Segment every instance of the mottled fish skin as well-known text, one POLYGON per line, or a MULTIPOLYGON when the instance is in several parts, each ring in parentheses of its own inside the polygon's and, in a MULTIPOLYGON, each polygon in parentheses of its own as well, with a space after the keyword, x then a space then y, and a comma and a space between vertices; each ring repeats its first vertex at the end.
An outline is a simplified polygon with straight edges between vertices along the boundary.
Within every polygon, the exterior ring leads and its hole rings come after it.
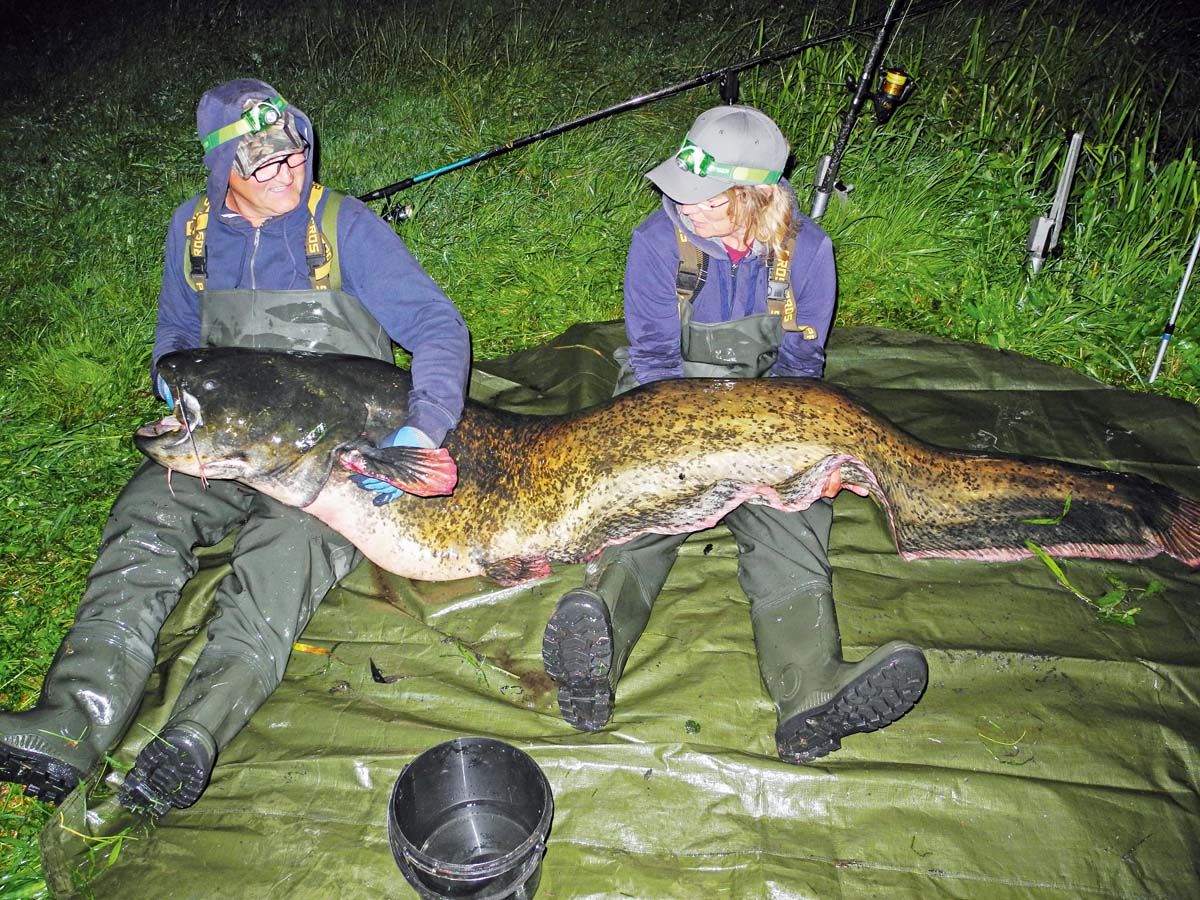
POLYGON ((564 416, 524 416, 469 403, 460 422, 443 444, 458 465, 458 483, 449 497, 404 496, 382 507, 349 480, 348 453, 403 423, 410 383, 406 372, 371 359, 298 353, 216 349, 171 354, 158 365, 177 396, 195 404, 200 423, 186 439, 159 422, 140 429, 135 443, 150 457, 180 472, 199 476, 198 451, 209 478, 234 478, 287 504, 300 506, 345 535, 382 568, 410 578, 439 581, 483 574, 511 584, 549 573, 548 562, 581 562, 604 548, 645 532, 682 533, 709 527, 743 501, 797 510, 844 487, 873 497, 885 511, 901 556, 1004 560, 1028 557, 1027 539, 1055 555, 1136 560, 1165 552, 1191 566, 1200 565, 1200 504, 1141 476, 1028 457, 987 455, 945 450, 919 441, 834 386, 813 379, 685 379, 656 382, 584 411, 564 416))

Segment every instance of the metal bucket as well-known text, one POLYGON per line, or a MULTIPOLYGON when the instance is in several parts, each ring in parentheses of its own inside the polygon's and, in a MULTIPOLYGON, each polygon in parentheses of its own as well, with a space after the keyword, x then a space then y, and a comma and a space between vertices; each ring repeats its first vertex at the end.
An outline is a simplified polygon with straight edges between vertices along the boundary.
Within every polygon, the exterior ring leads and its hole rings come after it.
POLYGON ((388 811, 388 837, 398 867, 423 900, 529 900, 536 892, 553 810, 553 798, 548 780, 530 756, 515 747, 493 739, 475 737, 454 739, 425 751, 403 769, 393 788, 388 811))

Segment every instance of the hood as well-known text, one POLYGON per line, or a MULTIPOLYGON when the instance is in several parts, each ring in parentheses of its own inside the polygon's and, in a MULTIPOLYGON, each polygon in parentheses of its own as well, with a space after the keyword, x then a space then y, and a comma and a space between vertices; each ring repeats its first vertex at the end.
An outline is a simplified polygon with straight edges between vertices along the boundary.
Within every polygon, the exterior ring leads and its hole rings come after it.
MULTIPOLYGON (((241 115, 246 101, 250 99, 261 100, 276 96, 279 92, 267 83, 256 79, 235 79, 212 88, 201 97, 197 111, 197 139, 237 120, 241 115)), ((229 140, 204 153, 204 162, 210 173, 207 182, 207 193, 214 210, 218 211, 223 207, 238 141, 229 140)), ((311 123, 305 113, 289 103, 287 109, 293 116, 300 134, 313 149, 305 166, 305 180, 301 196, 301 205, 306 205, 313 178, 313 168, 316 144, 311 123)))
MULTIPOLYGON (((696 235, 689 219, 680 213, 680 205, 663 194, 662 199, 663 208, 671 222, 688 236, 689 241, 693 243, 709 256, 724 259, 728 259, 728 251, 720 240, 706 238, 696 235)), ((794 191, 786 179, 781 178, 778 185, 787 190, 791 197, 793 220, 799 222, 801 228, 806 220, 801 211, 794 191)), ((764 244, 755 240, 752 253, 757 256, 763 252, 764 244)))

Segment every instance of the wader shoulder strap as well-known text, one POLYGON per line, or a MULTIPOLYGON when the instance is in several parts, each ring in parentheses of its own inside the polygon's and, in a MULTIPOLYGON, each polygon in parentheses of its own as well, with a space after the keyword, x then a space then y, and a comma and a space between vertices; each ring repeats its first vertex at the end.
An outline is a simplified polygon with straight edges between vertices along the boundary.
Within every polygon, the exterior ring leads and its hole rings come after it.
MULTIPOLYGON (((780 317, 784 332, 800 332, 805 340, 816 340, 816 331, 812 326, 796 323, 796 302, 790 282, 789 267, 797 236, 793 234, 781 252, 770 251, 767 256, 768 282, 767 313, 780 317)), ((694 299, 704 284, 707 274, 708 256, 698 247, 687 240, 683 231, 677 227, 675 231, 680 256, 676 279, 676 289, 680 310, 694 299)))
POLYGON ((306 260, 309 268, 311 285, 314 290, 340 290, 340 269, 337 258, 337 217, 343 194, 325 188, 314 182, 310 194, 308 204, 310 215, 306 233, 306 260), (319 229, 316 220, 316 211, 322 195, 328 193, 319 229))
POLYGON ((816 340, 816 330, 811 326, 796 323, 796 301, 790 282, 789 267, 797 236, 793 234, 781 252, 769 251, 766 262, 768 270, 768 284, 767 313, 780 317, 784 332, 800 332, 805 340, 816 340))
POLYGON ((185 225, 185 267, 189 274, 189 280, 196 291, 200 292, 204 290, 207 276, 207 259, 205 241, 210 209, 207 195, 202 195, 198 201, 192 217, 185 225))
MULTIPOLYGON (((311 287, 315 290, 340 290, 340 268, 337 258, 337 217, 343 194, 329 190, 319 229, 316 220, 316 209, 326 189, 315 182, 310 192, 308 204, 310 215, 306 231, 305 252, 311 287)), ((205 195, 200 197, 193 215, 185 227, 185 263, 192 286, 198 293, 206 288, 207 266, 206 233, 209 221, 210 207, 208 199, 205 195)))
POLYGON ((676 291, 680 310, 691 301, 704 285, 707 275, 708 257, 694 244, 688 241, 683 231, 676 227, 675 232, 679 253, 679 264, 676 275, 676 291))

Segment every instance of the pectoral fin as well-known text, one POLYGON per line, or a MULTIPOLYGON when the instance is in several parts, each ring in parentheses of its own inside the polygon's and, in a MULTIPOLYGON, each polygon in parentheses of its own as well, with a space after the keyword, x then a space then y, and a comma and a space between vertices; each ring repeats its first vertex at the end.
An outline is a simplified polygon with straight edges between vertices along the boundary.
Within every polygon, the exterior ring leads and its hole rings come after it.
POLYGON ((384 481, 410 494, 423 497, 449 495, 457 484, 457 466, 445 448, 430 449, 405 447, 379 448, 368 446, 351 446, 343 449, 338 456, 340 464, 345 468, 359 474, 384 481))

